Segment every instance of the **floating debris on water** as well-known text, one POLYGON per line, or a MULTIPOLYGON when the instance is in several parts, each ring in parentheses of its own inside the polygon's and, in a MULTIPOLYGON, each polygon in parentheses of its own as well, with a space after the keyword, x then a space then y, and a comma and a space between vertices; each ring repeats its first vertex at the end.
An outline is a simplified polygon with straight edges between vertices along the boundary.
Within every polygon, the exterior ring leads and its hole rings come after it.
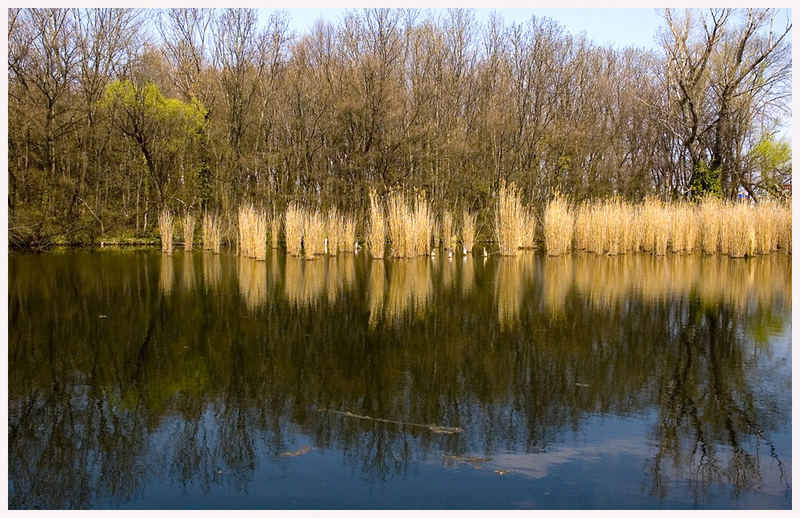
POLYGON ((575 386, 579 387, 586 388, 590 386, 589 384, 581 383, 575 383, 575 386))
POLYGON ((492 461, 492 458, 488 457, 471 456, 467 456, 453 455, 441 454, 446 464, 449 466, 462 463, 472 465, 476 469, 482 469, 482 465, 481 467, 480 464, 492 461))
POLYGON ((425 428, 434 433, 441 434, 455 434, 462 433, 463 429, 459 427, 452 427, 429 424, 412 423, 400 421, 361 415, 346 411, 331 410, 320 408, 319 411, 326 411, 348 417, 400 425, 405 426, 409 426, 425 428))
POLYGON ((502 476, 506 475, 511 471, 509 470, 501 469, 497 469, 493 472, 496 474, 502 476))
POLYGON ((280 454, 279 457, 285 458, 288 457, 296 457, 308 453, 312 451, 311 447, 306 445, 297 450, 293 451, 287 451, 280 454))

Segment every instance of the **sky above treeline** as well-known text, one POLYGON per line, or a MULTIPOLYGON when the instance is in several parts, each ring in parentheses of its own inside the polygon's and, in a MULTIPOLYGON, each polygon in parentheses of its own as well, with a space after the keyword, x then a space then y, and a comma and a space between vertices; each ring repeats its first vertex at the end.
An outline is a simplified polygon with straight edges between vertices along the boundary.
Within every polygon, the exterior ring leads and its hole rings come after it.
MULTIPOLYGON (((606 8, 500 8, 496 9, 484 8, 474 8, 475 19, 482 25, 493 11, 498 13, 506 23, 528 21, 532 16, 552 18, 565 27, 567 31, 574 35, 585 33, 588 39, 597 44, 609 44, 619 48, 631 46, 654 50, 657 46, 657 29, 661 26, 663 10, 652 8, 626 9, 606 8)), ((304 34, 319 19, 336 22, 342 19, 348 9, 342 8, 296 8, 286 10, 291 18, 290 27, 295 33, 304 34)), ((260 9, 260 16, 265 20, 274 9, 260 9)), ((436 13, 445 11, 445 9, 431 9, 436 13)))

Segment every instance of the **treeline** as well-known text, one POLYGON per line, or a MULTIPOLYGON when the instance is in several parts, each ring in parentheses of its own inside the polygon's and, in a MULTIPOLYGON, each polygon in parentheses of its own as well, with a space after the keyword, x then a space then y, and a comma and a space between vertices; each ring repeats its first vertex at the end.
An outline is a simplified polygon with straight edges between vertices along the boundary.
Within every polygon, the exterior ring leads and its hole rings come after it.
POLYGON ((598 46, 543 17, 512 24, 495 15, 480 24, 472 11, 367 10, 350 12, 338 22, 319 22, 305 34, 292 34, 286 13, 276 12, 261 20, 256 10, 9 9, 9 245, 38 247, 59 239, 81 243, 113 235, 153 236, 163 207, 177 214, 209 212, 221 216, 225 238, 235 241, 237 208, 249 203, 281 214, 292 201, 322 211, 334 206, 362 221, 369 208, 369 191, 375 188, 381 197, 395 187, 425 190, 438 213, 442 209, 479 211, 479 225, 492 221, 489 212, 501 182, 516 182, 526 202, 539 208, 558 191, 576 202, 615 195, 634 201, 651 194, 671 199, 711 192, 729 198, 744 190, 753 198, 781 195, 791 178, 790 145, 777 138, 781 116, 791 116, 791 25, 773 10, 665 12, 660 51, 598 46))

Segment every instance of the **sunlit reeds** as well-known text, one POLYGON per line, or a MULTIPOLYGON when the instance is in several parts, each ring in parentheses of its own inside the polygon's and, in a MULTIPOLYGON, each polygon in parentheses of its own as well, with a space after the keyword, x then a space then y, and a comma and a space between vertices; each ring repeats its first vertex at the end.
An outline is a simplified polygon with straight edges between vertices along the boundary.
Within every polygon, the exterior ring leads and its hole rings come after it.
POLYGON ((193 246, 194 233, 195 227, 195 217, 192 213, 188 212, 184 215, 182 222, 184 243, 184 251, 191 251, 193 246))
POLYGON ((372 257, 375 259, 382 259, 384 256, 385 238, 386 234, 384 210, 379 197, 375 189, 371 189, 369 195, 370 203, 368 235, 367 239, 372 257))
POLYGON ((165 207, 159 214, 158 218, 161 241, 162 252, 166 254, 171 255, 173 251, 173 217, 170 209, 165 207))
POLYGON ((544 214, 544 226, 545 246, 548 255, 558 255, 566 253, 571 249, 574 229, 574 215, 566 198, 557 193, 554 198, 547 204, 544 214))
POLYGON ((338 245, 341 252, 353 252, 355 248, 355 234, 356 230, 355 218, 351 215, 341 215, 341 224, 340 228, 341 234, 338 245))
POLYGON ((756 249, 755 218, 754 210, 749 204, 737 202, 728 202, 724 206, 720 236, 720 250, 731 257, 742 257, 753 254, 756 249))
POLYGON ((332 207, 327 213, 326 226, 326 251, 328 255, 335 256, 337 255, 340 247, 340 242, 342 239, 342 230, 343 222, 336 208, 332 207))
POLYGON ((282 214, 278 213, 277 211, 273 211, 272 216, 269 221, 270 231, 271 249, 278 249, 280 244, 280 230, 281 226, 282 214))
POLYGON ((431 206, 424 192, 418 191, 415 196, 411 235, 412 239, 412 252, 411 257, 431 255, 431 239, 434 234, 435 222, 431 206))
POLYGON ((756 253, 763 254, 768 254, 777 251, 779 246, 782 219, 781 217, 782 205, 775 201, 769 200, 757 204, 754 208, 755 245, 756 253))
POLYGON ((471 212, 467 209, 463 209, 462 214, 461 226, 462 246, 465 254, 471 254, 473 248, 475 243, 476 225, 476 214, 471 212))
POLYGON ((286 210, 284 220, 284 231, 286 242, 287 253, 293 256, 299 256, 301 252, 303 241, 303 234, 305 226, 305 218, 306 220, 305 210, 301 207, 299 203, 294 202, 289 205, 286 210))
POLYGON ((528 249, 535 249, 535 238, 537 226, 537 221, 534 212, 528 208, 523 208, 522 217, 522 222, 523 226, 520 245, 519 248, 528 249))
POLYGON ((303 242, 304 257, 307 259, 312 259, 316 256, 325 254, 326 218, 319 210, 315 210, 306 214, 304 219, 303 242))
POLYGON ((691 253, 695 250, 700 232, 700 222, 697 212, 696 207, 684 202, 667 205, 668 218, 670 222, 670 248, 671 252, 691 253))
POLYGON ((706 196, 699 205, 701 243, 702 251, 707 254, 715 254, 719 249, 720 241, 720 226, 722 222, 721 217, 723 213, 723 203, 718 199, 711 196, 706 196))
POLYGON ((412 241, 413 221, 413 213, 404 193, 398 189, 394 189, 389 192, 387 196, 387 219, 389 234, 389 239, 391 243, 391 255, 395 257, 411 257, 413 245, 412 241))
POLYGON ((517 254, 517 250, 523 242, 524 230, 524 211, 518 189, 513 182, 508 185, 503 181, 500 186, 497 198, 497 206, 495 212, 495 232, 499 247, 499 254, 505 256, 513 256, 517 254))
POLYGON ((220 253, 220 246, 221 238, 219 217, 206 212, 203 217, 202 232, 203 250, 210 250, 216 253, 220 253))
POLYGON ((241 256, 255 258, 258 260, 266 260, 267 238, 267 217, 265 212, 257 210, 251 205, 244 205, 239 208, 238 215, 238 224, 239 252, 241 256))
POLYGON ((455 253, 456 249, 457 238, 454 226, 454 222, 452 214, 448 209, 444 209, 442 215, 442 221, 441 225, 442 235, 442 245, 443 249, 449 250, 455 253))
POLYGON ((640 208, 639 214, 641 229, 641 244, 643 251, 656 255, 665 255, 667 251, 671 230, 670 212, 661 201, 651 198, 647 198, 640 208))

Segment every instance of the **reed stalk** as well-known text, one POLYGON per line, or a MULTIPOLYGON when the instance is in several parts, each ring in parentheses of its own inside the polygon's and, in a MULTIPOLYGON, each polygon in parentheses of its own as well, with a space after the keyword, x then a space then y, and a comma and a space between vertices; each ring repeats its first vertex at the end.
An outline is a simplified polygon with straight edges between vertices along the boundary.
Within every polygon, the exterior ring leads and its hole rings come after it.
POLYGON ((182 223, 183 228, 184 246, 184 251, 191 251, 193 246, 193 242, 195 225, 195 218, 193 214, 187 212, 184 216, 182 223))
POLYGON ((519 248, 531 249, 535 249, 535 237, 537 225, 537 220, 532 210, 523 207, 522 219, 523 223, 522 239, 519 248))
POLYGON ((274 210, 269 222, 270 230, 271 249, 278 249, 280 245, 280 231, 282 215, 274 210))
POLYGON ((495 215, 495 233, 498 241, 500 255, 507 256, 514 256, 523 240, 524 215, 523 208, 518 190, 514 183, 507 185, 502 181, 500 187, 495 215))
POLYGON ((326 218, 318 209, 310 214, 306 214, 304 221, 303 240, 304 255, 306 259, 313 259, 316 255, 325 255, 326 218))
POLYGON ((206 212, 203 216, 202 231, 203 250, 210 250, 218 254, 220 251, 220 226, 219 217, 206 212))
POLYGON ((453 217, 451 212, 445 209, 442 215, 442 222, 441 226, 442 230, 442 243, 443 249, 454 251, 456 250, 457 238, 454 227, 453 217))
POLYGON ((306 217, 304 209, 296 202, 289 204, 286 210, 284 220, 284 230, 286 241, 286 245, 287 253, 293 256, 300 256, 303 243, 303 235, 306 217))
POLYGON ((169 208, 164 208, 160 213, 158 218, 161 241, 162 252, 168 255, 173 254, 173 217, 169 208))
POLYGON ((548 204, 545 210, 544 217, 544 226, 545 244, 548 255, 558 255, 563 254, 569 251, 572 245, 574 226, 574 216, 570 208, 567 200, 559 194, 557 194, 548 204))
POLYGON ((256 210, 252 205, 244 205, 239 208, 238 215, 239 252, 241 256, 255 258, 258 260, 266 260, 267 238, 267 217, 265 212, 256 210))
POLYGON ((462 216, 461 232, 462 238, 462 245, 465 255, 471 253, 475 243, 476 221, 476 214, 472 213, 467 209, 462 209, 462 216))
POLYGON ((371 189, 369 195, 370 201, 369 224, 368 235, 367 239, 370 249, 371 256, 375 259, 382 259, 384 256, 385 238, 386 234, 385 225, 385 220, 383 208, 377 193, 375 189, 371 189))

